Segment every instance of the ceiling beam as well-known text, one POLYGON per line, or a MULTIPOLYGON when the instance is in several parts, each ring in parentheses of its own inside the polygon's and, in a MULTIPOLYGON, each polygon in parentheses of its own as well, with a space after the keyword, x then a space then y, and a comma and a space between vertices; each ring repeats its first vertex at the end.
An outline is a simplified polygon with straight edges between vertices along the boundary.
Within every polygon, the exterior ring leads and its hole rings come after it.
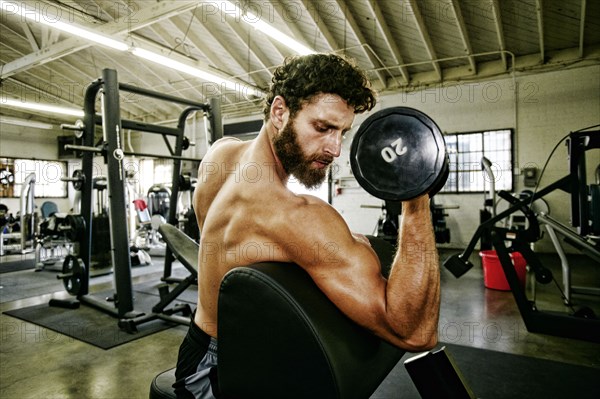
MULTIPOLYGON (((176 17, 166 21, 175 27, 167 27, 159 24, 148 27, 165 41, 170 38, 174 38, 175 43, 165 43, 165 49, 170 49, 168 53, 170 55, 176 52, 190 59, 196 59, 198 54, 192 55, 188 48, 187 40, 191 41, 196 50, 200 51, 205 58, 212 62, 217 58, 206 46, 199 47, 200 40, 196 43, 197 38, 192 32, 187 32, 187 24, 176 17), (176 39, 180 37, 176 33, 177 31, 181 32, 181 42, 177 43, 176 39)), ((204 90, 199 90, 191 83, 188 75, 178 71, 171 71, 176 77, 176 82, 182 82, 194 93, 194 97, 205 99, 209 96, 204 90)), ((172 86, 174 82, 170 82, 164 75, 152 73, 166 87, 172 86)), ((178 91, 168 93, 175 96, 182 97, 181 93, 178 91)), ((153 68, 148 67, 146 68, 152 70, 157 67, 153 66, 153 68)), ((218 68, 220 68, 219 64, 215 63, 218 68)), ((212 95, 216 94, 213 91, 212 95)))
POLYGON ((580 32, 579 35, 579 57, 582 58, 584 57, 585 30, 586 12, 586 7, 587 5, 586 0, 581 0, 580 32))
POLYGON ((321 5, 328 5, 324 2, 315 2, 314 8, 308 0, 300 0, 304 9, 302 13, 303 18, 306 14, 306 17, 312 25, 314 25, 317 31, 315 35, 319 35, 323 37, 327 43, 328 49, 326 50, 332 51, 340 48, 338 43, 333 36, 327 25, 323 23, 323 19, 319 13, 319 9, 321 8, 321 5))
MULTIPOLYGON (((64 82, 68 82, 71 76, 85 77, 87 82, 91 82, 98 78, 99 75, 92 76, 87 73, 77 65, 66 61, 64 58, 58 61, 67 68, 67 70, 59 71, 59 69, 55 67, 50 70, 51 74, 56 75, 62 78, 64 82), (75 75, 70 73, 69 69, 75 71, 75 75)), ((128 112, 127 118, 142 113, 148 113, 154 108, 146 106, 142 101, 121 101, 121 110, 128 112), (137 109, 139 111, 133 111, 137 109)), ((74 90, 69 92, 69 96, 78 97, 79 101, 73 101, 73 98, 68 100, 74 105, 83 109, 84 105, 84 96, 85 90, 81 90, 81 95, 74 90)), ((123 65, 113 58, 115 65, 132 75, 136 75, 122 66, 123 65)), ((99 53, 108 59, 112 58, 109 54, 105 53, 103 49, 99 49, 99 53)), ((39 79, 39 75, 35 75, 29 71, 34 79, 39 79)))
POLYGON ((41 49, 40 48, 31 30, 31 29, 27 23, 22 23, 24 24, 21 24, 23 30, 29 43, 32 48, 33 51, 38 51, 41 49))
MULTIPOLYGON (((55 100, 62 104, 67 104, 77 107, 77 104, 83 104, 83 90, 75 90, 73 75, 67 76, 54 69, 49 70, 50 77, 46 76, 40 78, 39 74, 35 74, 30 70, 26 71, 21 75, 21 79, 16 79, 15 77, 11 77, 3 81, 4 89, 4 95, 18 99, 24 102, 32 95, 34 95, 35 102, 46 102, 47 99, 55 100), (32 81, 43 81, 42 85, 33 86, 24 80, 25 75, 29 76, 32 81), (64 79, 62 82, 53 82, 52 75, 56 75, 64 79), (66 99, 53 92, 65 92, 66 90, 68 99, 66 99), (12 82, 16 87, 17 91, 15 91, 9 86, 12 82)), ((13 49, 11 50, 22 55, 20 51, 13 49)), ((75 69, 73 66, 65 62, 67 66, 75 69)), ((85 75, 82 71, 77 70, 78 73, 85 75)), ((93 80, 89 79, 90 83, 93 80)))
POLYGON ((403 66, 404 62, 400 49, 395 41, 387 23, 385 22, 385 18, 377 1, 375 0, 368 0, 367 4, 375 17, 374 20, 382 35, 382 37, 390 50, 395 64, 400 66, 399 69, 406 84, 410 83, 410 77, 407 66, 403 66))
POLYGON ((543 0, 536 0, 536 10, 537 18, 538 34, 539 40, 540 52, 541 64, 545 63, 545 54, 544 31, 543 8, 543 0))
MULTIPOLYGON (((256 44, 247 31, 239 24, 228 20, 229 27, 238 39, 239 41, 243 43, 250 53, 253 54, 256 60, 265 71, 269 70, 270 63, 269 59, 261 47, 256 45, 256 44)), ((235 54, 236 52, 230 44, 224 43, 225 49, 231 54, 235 54)), ((285 57, 275 46, 275 48, 281 60, 285 57)), ((271 75, 269 71, 269 79, 271 75)))
MULTIPOLYGON (((132 96, 120 101, 121 111, 125 111, 129 113, 128 118, 135 119, 151 115, 156 120, 163 120, 167 119, 167 115, 171 115, 178 112, 181 108, 175 104, 170 102, 161 102, 161 106, 157 107, 152 104, 140 100, 143 96, 136 97, 133 93, 132 96), (168 111, 164 112, 167 107, 168 111)), ((126 72, 128 75, 141 77, 142 76, 139 71, 140 65, 137 66, 136 71, 132 71, 121 62, 119 62, 115 59, 112 60, 119 71, 126 72)), ((110 58, 109 54, 105 53, 103 49, 97 50, 106 57, 110 58)), ((152 75, 159 76, 152 69, 146 67, 146 71, 152 71, 152 75)), ((145 65, 145 63, 138 63, 141 65, 145 65)))
POLYGON ((207 34, 210 36, 201 38, 193 31, 189 28, 190 24, 197 20, 193 13, 190 22, 184 21, 179 17, 176 17, 169 20, 169 23, 175 26, 176 30, 180 33, 180 36, 175 35, 174 32, 164 32, 165 36, 162 34, 163 30, 157 25, 151 28, 159 31, 164 39, 170 36, 175 37, 175 40, 179 39, 181 43, 177 43, 173 46, 178 46, 183 47, 183 53, 191 57, 192 56, 187 49, 188 42, 208 60, 208 62, 214 64, 218 69, 227 70, 224 64, 214 52, 205 43, 212 40, 213 36, 207 31, 203 32, 203 36, 207 34))
MULTIPOLYGON (((123 17, 96 27, 90 28, 96 32, 109 36, 119 36, 144 27, 186 11, 196 7, 197 1, 187 0, 163 0, 148 7, 140 9, 136 14, 135 21, 128 16, 123 17)), ((0 75, 0 79, 5 79, 17 73, 52 61, 92 46, 92 43, 81 38, 71 37, 54 44, 46 47, 42 46, 40 50, 24 56, 20 58, 5 64, 0 75)), ((22 6, 28 7, 35 10, 35 6, 30 2, 22 2, 22 6)))
POLYGON ((61 32, 57 30, 52 30, 50 33, 48 44, 51 45, 55 43, 59 40, 60 34, 61 32))
MULTIPOLYGON (((306 11, 307 18, 312 22, 316 29, 318 34, 322 36, 328 44, 329 48, 328 50, 332 51, 341 48, 337 42, 320 15, 319 10, 323 5, 328 5, 328 3, 316 1, 316 6, 314 7, 310 4, 309 0, 301 0, 302 5, 306 11)), ((301 15, 305 15, 304 13, 301 15)))
MULTIPOLYGON (((25 102, 33 96, 34 102, 55 102, 61 105, 70 105, 77 107, 83 103, 83 86, 78 87, 73 77, 85 73, 81 70, 76 68, 68 62, 61 60, 64 65, 74 71, 66 75, 54 68, 48 71, 51 75, 41 78, 30 70, 24 71, 17 80, 14 76, 8 78, 2 82, 4 89, 4 94, 10 97, 19 99, 25 102), (34 86, 27 82, 26 77, 30 77, 29 82, 36 82, 41 80, 43 83, 34 86), (55 75, 63 79, 59 82, 55 82, 53 78, 55 75), (64 95, 61 95, 55 93, 66 93, 66 99, 64 95)), ((21 55, 23 54, 15 49, 11 50, 21 55)), ((90 77, 89 81, 94 80, 90 77)))
POLYGON ((290 36, 305 46, 312 49, 312 46, 307 43, 303 34, 291 17, 286 19, 284 15, 284 10, 285 4, 280 4, 281 8, 275 5, 270 6, 274 9, 274 13, 280 18, 280 20, 284 21, 284 25, 289 29, 290 36))
POLYGON ((49 37, 49 29, 46 25, 42 25, 41 28, 41 47, 42 49, 48 47, 49 37))
MULTIPOLYGON (((219 77, 236 83, 244 87, 249 92, 251 92, 260 89, 243 79, 228 75, 213 66, 187 56, 179 51, 174 51, 170 48, 139 35, 136 35, 131 37, 131 38, 135 45, 176 61, 189 66, 203 70, 219 77)), ((187 75, 185 79, 189 79, 187 75)))
MULTIPOLYGON (((114 20, 115 18, 102 8, 98 2, 99 1, 93 0, 87 0, 87 4, 85 5, 89 7, 89 3, 96 7, 95 8, 91 8, 92 12, 92 14, 93 12, 95 17, 102 19, 101 15, 99 14, 103 14, 109 20, 114 20)), ((113 6, 114 8, 114 3, 113 6)))
MULTIPOLYGON (((200 36, 203 38, 193 35, 191 31, 188 36, 194 45, 199 46, 199 50, 204 53, 206 57, 220 69, 226 71, 230 69, 220 61, 220 57, 210 51, 208 46, 199 43, 210 42, 217 43, 231 56, 233 60, 241 70, 246 71, 250 70, 250 65, 244 66, 245 64, 249 64, 249 60, 247 63, 241 56, 239 52, 234 50, 230 44, 230 38, 219 35, 214 35, 208 27, 206 21, 203 22, 198 15, 195 15, 196 22, 195 30, 201 30, 200 36)), ((252 76, 248 75, 254 84, 260 87, 265 87, 268 85, 263 77, 258 74, 253 74, 252 76)), ((258 59, 258 63, 264 68, 263 60, 258 59)), ((255 59, 258 58, 254 53, 255 59)), ((233 76, 235 73, 231 72, 233 76)), ((252 49, 249 50, 253 53, 252 49)), ((270 75, 268 77, 270 80, 270 75)))
POLYGON ((413 15, 415 20, 418 32, 422 40, 429 57, 432 61, 432 65, 436 73, 439 80, 441 81, 443 77, 441 69, 440 64, 434 60, 438 58, 429 34, 424 20, 417 3, 417 0, 408 0, 408 4, 413 15))
MULTIPOLYGON (((187 24, 179 18, 176 17, 169 20, 183 36, 181 44, 185 47, 183 53, 190 57, 194 57, 187 51, 185 41, 189 40, 196 50, 202 53, 205 58, 220 71, 226 71, 229 77, 235 74, 220 60, 222 57, 217 56, 204 42, 215 39, 206 29, 202 34, 206 36, 202 39, 196 35, 193 31, 187 29, 187 24)), ((215 94, 216 93, 207 93, 203 90, 199 90, 196 86, 190 83, 186 75, 179 80, 185 82, 189 89, 194 91, 195 95, 205 99, 215 94)), ((158 24, 150 28, 156 30, 163 37, 174 36, 163 30, 158 24)), ((192 22, 197 18, 192 15, 192 22)))
POLYGON ((354 17, 343 0, 335 0, 339 9, 342 11, 344 18, 341 22, 348 24, 351 32, 355 37, 362 49, 374 68, 377 68, 376 73, 384 88, 387 87, 387 81, 383 73, 379 68, 384 66, 379 61, 373 52, 365 47, 364 45, 368 43, 354 17))
MULTIPOLYGON (((71 107, 79 108, 70 101, 66 101, 66 100, 49 91, 41 90, 39 86, 33 86, 30 84, 12 77, 7 79, 7 82, 12 82, 16 86, 24 89, 28 92, 24 95, 26 97, 28 93, 34 93, 39 99, 43 98, 44 100, 51 99, 56 100, 56 103, 52 103, 52 105, 71 107)), ((83 103, 83 99, 84 98, 73 92, 73 96, 76 96, 81 99, 81 103, 83 103)), ((25 113, 35 113, 35 111, 26 110, 25 113)), ((9 97, 21 100, 13 95, 9 97)), ((37 79, 34 75, 33 77, 37 79)), ((0 105, 2 104, 0 101, 0 105)))
MULTIPOLYGON (((157 34, 156 35, 164 40, 164 43, 160 45, 166 49, 170 49, 171 52, 177 52, 181 54, 185 54, 186 56, 191 57, 185 50, 185 48, 181 47, 177 48, 177 46, 167 42, 168 39, 173 36, 175 32, 169 31, 169 32, 160 25, 153 25, 148 27, 148 29, 157 34)), ((164 75, 157 78, 165 85, 169 85, 169 81, 164 75)), ((186 75, 181 73, 182 72, 174 71, 172 72, 177 75, 179 79, 183 80, 187 77, 186 75)))
POLYGON ((491 0, 492 10, 494 21, 496 27, 497 37, 499 45, 499 50, 501 51, 501 55, 502 63, 504 67, 504 70, 507 70, 507 61, 505 52, 506 48, 500 10, 499 4, 498 0, 491 0))
POLYGON ((473 75, 477 74, 477 66, 474 57, 472 56, 473 52, 465 22, 463 16, 461 8, 458 0, 451 0, 451 4, 452 10, 455 16, 460 35, 464 46, 464 51, 467 56, 468 54, 468 61, 470 65, 473 75))

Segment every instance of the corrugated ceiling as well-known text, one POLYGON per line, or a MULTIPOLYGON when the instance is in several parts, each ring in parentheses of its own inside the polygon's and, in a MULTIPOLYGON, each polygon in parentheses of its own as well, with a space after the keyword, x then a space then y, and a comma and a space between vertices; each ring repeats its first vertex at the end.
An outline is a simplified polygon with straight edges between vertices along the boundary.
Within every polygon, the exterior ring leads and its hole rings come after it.
MULTIPOLYGON (((445 83, 450 79, 477 79, 527 70, 540 71, 579 62, 598 63, 600 58, 600 1, 585 0, 285 0, 281 1, 250 0, 236 2, 243 9, 318 52, 340 52, 353 58, 368 72, 376 88, 383 92, 411 90, 416 86, 445 83)), ((18 1, 28 9, 148 48, 191 65, 198 65, 236 79, 249 86, 264 90, 269 84, 272 68, 294 52, 254 29, 252 20, 219 11, 220 1, 153 0, 117 1, 84 0, 80 1, 18 1)), ((110 49, 60 32, 51 27, 21 18, 8 10, 1 13, 0 72, 2 97, 82 108, 85 87, 100 75, 103 68, 117 69, 119 81, 168 94, 203 102, 215 95, 222 96, 224 115, 241 115, 259 110, 259 101, 234 93, 219 92, 213 84, 136 57, 129 53, 110 49)), ((162 121, 176 118, 182 107, 124 96, 122 100, 122 117, 146 121, 162 121)), ((46 114, 36 114, 8 107, 0 101, 0 114, 36 120, 53 120, 57 118, 46 114)))

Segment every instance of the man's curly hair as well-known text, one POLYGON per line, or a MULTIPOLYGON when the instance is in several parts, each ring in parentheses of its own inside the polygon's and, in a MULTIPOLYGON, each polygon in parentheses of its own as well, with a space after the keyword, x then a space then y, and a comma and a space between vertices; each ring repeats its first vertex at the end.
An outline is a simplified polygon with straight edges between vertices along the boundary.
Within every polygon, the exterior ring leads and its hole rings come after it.
POLYGON ((265 120, 269 120, 270 108, 275 97, 279 95, 283 97, 292 117, 299 111, 305 103, 310 101, 316 95, 322 93, 339 95, 343 99, 353 108, 355 113, 362 113, 372 109, 376 103, 375 93, 372 89, 369 81, 364 71, 360 70, 352 61, 339 55, 331 54, 311 54, 313 55, 288 57, 274 72, 270 89, 265 102, 264 110, 265 120))

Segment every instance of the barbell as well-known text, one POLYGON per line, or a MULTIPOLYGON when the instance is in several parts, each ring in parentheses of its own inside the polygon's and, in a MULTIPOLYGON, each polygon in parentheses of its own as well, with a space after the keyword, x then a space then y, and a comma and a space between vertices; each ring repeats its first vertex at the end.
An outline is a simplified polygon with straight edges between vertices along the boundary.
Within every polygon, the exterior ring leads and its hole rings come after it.
POLYGON ((72 172, 72 177, 61 177, 61 181, 70 182, 72 183, 74 190, 79 191, 81 191, 84 183, 85 181, 85 176, 82 170, 81 169, 77 169, 72 172))
POLYGON ((352 141, 350 155, 350 165, 357 182, 370 194, 381 199, 391 201, 406 201, 428 193, 430 197, 440 191, 447 181, 449 174, 449 160, 443 135, 436 123, 424 113, 412 108, 398 106, 377 111, 366 119, 360 126, 352 141))

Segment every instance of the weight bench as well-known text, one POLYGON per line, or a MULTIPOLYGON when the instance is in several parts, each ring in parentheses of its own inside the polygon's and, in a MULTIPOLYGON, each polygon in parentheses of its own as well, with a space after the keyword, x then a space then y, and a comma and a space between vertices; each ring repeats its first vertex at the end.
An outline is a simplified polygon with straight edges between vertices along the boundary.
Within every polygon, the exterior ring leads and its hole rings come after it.
POLYGON ((192 285, 197 285, 197 274, 198 244, 192 239, 176 227, 170 224, 164 224, 159 227, 159 232, 170 250, 174 258, 178 260, 188 271, 189 275, 178 282, 176 286, 171 290, 169 290, 169 284, 164 284, 159 287, 160 302, 152 307, 152 312, 148 314, 144 314, 134 318, 119 320, 118 324, 120 328, 130 333, 137 333, 137 326, 146 322, 157 319, 175 322, 181 324, 188 325, 192 308, 187 304, 177 304, 169 308, 167 307, 183 292, 192 285))
MULTIPOLYGON (((218 345, 218 372, 220 389, 226 398, 260 399, 271 398, 317 398, 364 399, 372 394, 398 362, 405 352, 379 339, 353 322, 340 312, 317 287, 307 273, 297 265, 271 262, 237 268, 229 272, 222 281, 219 294, 218 345)), ((153 399, 175 398, 171 385, 175 380, 173 368, 158 375, 152 382, 149 397, 153 399)), ((380 239, 370 238, 372 245, 380 257, 384 275, 388 275, 394 252, 392 245, 380 239)))

